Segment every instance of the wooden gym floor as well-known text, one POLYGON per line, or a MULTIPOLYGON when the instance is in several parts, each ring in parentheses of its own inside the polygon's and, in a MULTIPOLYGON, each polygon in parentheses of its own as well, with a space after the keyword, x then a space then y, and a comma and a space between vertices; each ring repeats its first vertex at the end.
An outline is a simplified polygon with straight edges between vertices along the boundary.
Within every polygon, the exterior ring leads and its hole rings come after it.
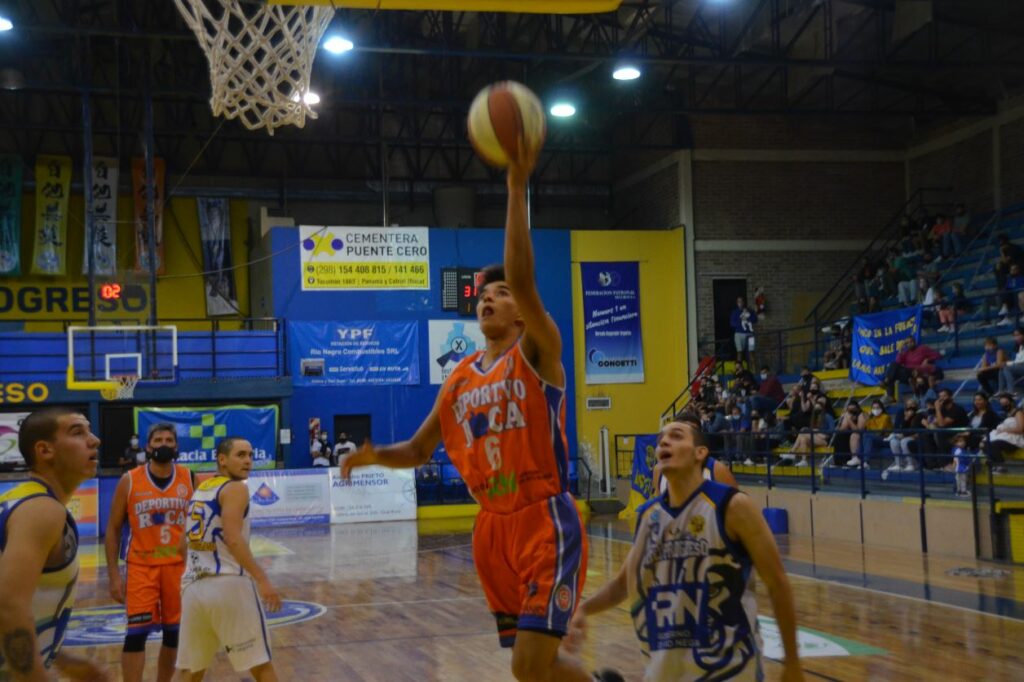
MULTIPOLYGON (((469 520, 441 522, 407 522, 258 530, 253 545, 285 599, 316 604, 292 604, 293 617, 320 616, 271 629, 275 663, 281 680, 491 682, 511 679, 508 652, 499 648, 493 624, 480 591, 471 560, 469 520)), ((807 680, 1019 680, 1024 666, 1024 568, 874 549, 838 542, 813 542, 796 537, 779 541, 794 587, 807 680), (975 569, 995 569, 996 577, 953 575, 975 569)), ((107 594, 101 546, 84 548, 81 590, 69 634, 70 650, 107 663, 116 675, 120 650, 118 614, 107 594)), ((641 679, 643 662, 626 609, 620 608, 594 618, 583 658, 588 668, 616 667, 630 680, 641 679)), ((629 547, 630 530, 622 521, 590 521, 590 560, 586 593, 591 593, 618 569, 629 547)), ((246 679, 234 673, 221 655, 206 675, 209 680, 246 679)), ((147 650, 147 680, 153 680, 158 642, 152 639, 147 650)), ((762 587, 757 588, 761 616, 771 617, 770 603, 762 587)), ((768 679, 779 679, 781 664, 767 660, 768 679)), ((772 653, 771 621, 763 622, 767 653, 772 653)))

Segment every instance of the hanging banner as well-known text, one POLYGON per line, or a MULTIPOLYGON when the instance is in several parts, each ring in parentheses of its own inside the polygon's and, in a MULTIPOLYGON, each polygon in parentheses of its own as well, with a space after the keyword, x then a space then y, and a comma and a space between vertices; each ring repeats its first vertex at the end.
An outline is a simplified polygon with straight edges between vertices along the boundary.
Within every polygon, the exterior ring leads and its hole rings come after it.
POLYGON ((244 438, 253 445, 253 469, 274 469, 277 449, 278 406, 262 406, 232 405, 228 406, 149 408, 134 408, 135 433, 146 434, 151 426, 158 423, 169 423, 175 425, 179 454, 178 461, 197 471, 216 470, 215 446, 221 439, 228 436, 244 438))
POLYGON ((288 333, 292 380, 295 386, 366 385, 416 385, 420 383, 418 355, 418 323, 414 321, 368 322, 351 321, 347 322, 288 322, 288 333))
POLYGON ((86 246, 83 252, 82 275, 89 275, 89 252, 88 241, 92 239, 93 266, 95 274, 106 275, 114 275, 116 271, 117 202, 119 171, 117 159, 96 157, 92 167, 92 208, 91 223, 86 219, 86 246))
POLYGON ((586 384, 644 383, 644 363, 640 323, 639 268, 637 262, 580 263, 582 284, 585 351, 585 380, 586 384))
POLYGON ((355 468, 349 481, 341 478, 339 471, 334 468, 330 469, 330 501, 331 523, 346 523, 379 521, 410 520, 417 519, 417 501, 414 469, 393 469, 375 466, 355 468))
POLYGON ((372 290, 429 289, 429 232, 427 228, 301 226, 299 230, 300 246, 299 250, 302 290, 372 290))
POLYGON ((330 496, 328 475, 324 469, 300 469, 296 470, 276 470, 253 472, 247 480, 250 497, 250 512, 253 526, 327 524, 330 520, 330 496))
MULTIPOLYGON (((135 251, 136 255, 134 268, 136 272, 149 272, 149 251, 147 213, 147 198, 145 162, 144 158, 137 157, 132 159, 132 177, 135 230, 135 251)), ((165 274, 163 231, 163 216, 165 180, 165 161, 161 158, 154 158, 154 196, 155 218, 154 222, 156 270, 157 274, 165 274)))
POLYGON ((46 275, 64 275, 66 271, 66 251, 67 213, 72 168, 70 156, 38 156, 36 162, 35 170, 36 190, 36 214, 35 231, 31 273, 46 275))
POLYGON ((632 470, 630 476, 631 489, 627 506, 619 513, 619 518, 626 519, 634 519, 638 508, 642 505, 651 497, 653 482, 653 472, 656 461, 657 434, 650 435, 638 435, 634 437, 634 444, 632 470))
POLYGON ((20 155, 0 155, 0 276, 15 276, 20 274, 21 201, 23 168, 20 155))
MULTIPOLYGON (((99 537, 98 508, 99 478, 94 478, 82 482, 68 501, 66 506, 75 520, 80 537, 99 537)), ((15 487, 30 480, 26 478, 19 480, 0 480, 0 495, 4 494, 15 487)))
POLYGON ((882 384, 887 369, 894 360, 902 343, 907 339, 919 340, 922 315, 921 305, 914 307, 855 317, 852 338, 853 346, 849 377, 851 381, 870 386, 882 384))
POLYGON ((443 384, 452 371, 465 357, 485 348, 486 341, 480 329, 479 323, 474 321, 444 320, 428 320, 429 367, 430 383, 437 385, 443 384))
POLYGON ((25 468, 26 464, 18 445, 18 438, 21 422, 31 413, 27 412, 7 412, 0 414, 0 470, 8 470, 16 468, 25 468))
POLYGON ((207 316, 234 315, 239 313, 232 258, 229 203, 226 198, 197 198, 202 249, 207 316))

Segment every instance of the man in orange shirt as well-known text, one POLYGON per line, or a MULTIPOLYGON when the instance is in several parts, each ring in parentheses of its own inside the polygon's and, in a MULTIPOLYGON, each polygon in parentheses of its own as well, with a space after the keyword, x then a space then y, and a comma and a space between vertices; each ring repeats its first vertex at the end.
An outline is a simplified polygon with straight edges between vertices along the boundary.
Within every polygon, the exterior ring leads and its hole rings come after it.
MULTIPOLYGON (((473 532, 474 562, 490 608, 496 619, 501 646, 513 647, 511 668, 516 680, 586 682, 595 679, 558 650, 583 588, 587 556, 586 532, 568 485, 568 448, 564 429, 566 373, 561 363, 562 340, 557 326, 545 310, 535 282, 525 191, 538 150, 523 148, 521 141, 519 158, 509 166, 507 183, 509 193, 503 265, 486 268, 476 312, 487 347, 465 358, 445 381, 434 407, 411 440, 384 447, 365 446, 342 461, 342 475, 348 478, 353 468, 368 465, 408 468, 426 463, 442 437, 450 457, 481 509, 473 532)), ((622 679, 608 670, 597 679, 622 679)))
POLYGON ((112 502, 105 540, 110 593, 115 600, 126 605, 127 627, 122 657, 122 671, 125 682, 141 682, 145 663, 145 645, 150 631, 162 628, 163 644, 160 652, 157 676, 158 682, 170 682, 174 673, 181 613, 180 583, 184 568, 184 558, 180 553, 179 544, 184 530, 186 510, 194 488, 190 470, 174 462, 178 454, 175 426, 161 422, 150 427, 146 447, 148 462, 124 474, 118 484, 112 502), (118 564, 122 527, 127 522, 129 530, 125 555, 127 578, 123 581, 118 564))

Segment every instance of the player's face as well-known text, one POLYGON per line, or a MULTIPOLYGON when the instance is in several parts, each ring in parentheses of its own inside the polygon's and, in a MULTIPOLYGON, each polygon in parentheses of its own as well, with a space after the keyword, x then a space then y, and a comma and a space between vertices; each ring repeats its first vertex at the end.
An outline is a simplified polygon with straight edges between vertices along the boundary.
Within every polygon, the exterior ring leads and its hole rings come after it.
POLYGON ((671 422, 663 427, 659 435, 656 454, 659 467, 664 475, 677 474, 685 474, 695 468, 699 468, 708 454, 707 448, 696 444, 693 438, 692 425, 679 422, 671 422))
POLYGON ((507 283, 503 281, 495 281, 485 285, 479 293, 477 307, 477 316, 481 326, 482 333, 486 336, 501 334, 510 327, 515 325, 521 319, 519 313, 517 304, 507 283))
POLYGON ((242 480, 247 479, 252 468, 253 455, 251 443, 247 440, 239 439, 234 442, 230 451, 227 455, 223 456, 223 470, 228 476, 234 480, 242 480))
POLYGON ((151 435, 147 444, 147 449, 151 452, 163 446, 167 446, 177 448, 176 432, 171 430, 158 430, 151 435))
POLYGON ((82 414, 69 414, 59 417, 55 439, 52 444, 53 462, 59 473, 79 482, 96 476, 98 464, 98 447, 101 441, 91 430, 90 422, 82 414))

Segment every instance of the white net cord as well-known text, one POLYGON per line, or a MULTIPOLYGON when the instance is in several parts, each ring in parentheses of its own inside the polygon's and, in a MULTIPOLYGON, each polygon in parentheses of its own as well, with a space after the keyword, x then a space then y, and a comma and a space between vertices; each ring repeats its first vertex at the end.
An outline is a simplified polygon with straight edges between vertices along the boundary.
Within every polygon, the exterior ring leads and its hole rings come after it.
POLYGON ((310 76, 318 45, 334 14, 333 7, 265 5, 236 0, 174 0, 180 13, 197 38, 210 64, 212 93, 210 102, 213 114, 237 119, 250 130, 265 128, 272 136, 275 128, 284 125, 303 127, 307 116, 316 119, 316 114, 304 100, 310 89, 310 76))

